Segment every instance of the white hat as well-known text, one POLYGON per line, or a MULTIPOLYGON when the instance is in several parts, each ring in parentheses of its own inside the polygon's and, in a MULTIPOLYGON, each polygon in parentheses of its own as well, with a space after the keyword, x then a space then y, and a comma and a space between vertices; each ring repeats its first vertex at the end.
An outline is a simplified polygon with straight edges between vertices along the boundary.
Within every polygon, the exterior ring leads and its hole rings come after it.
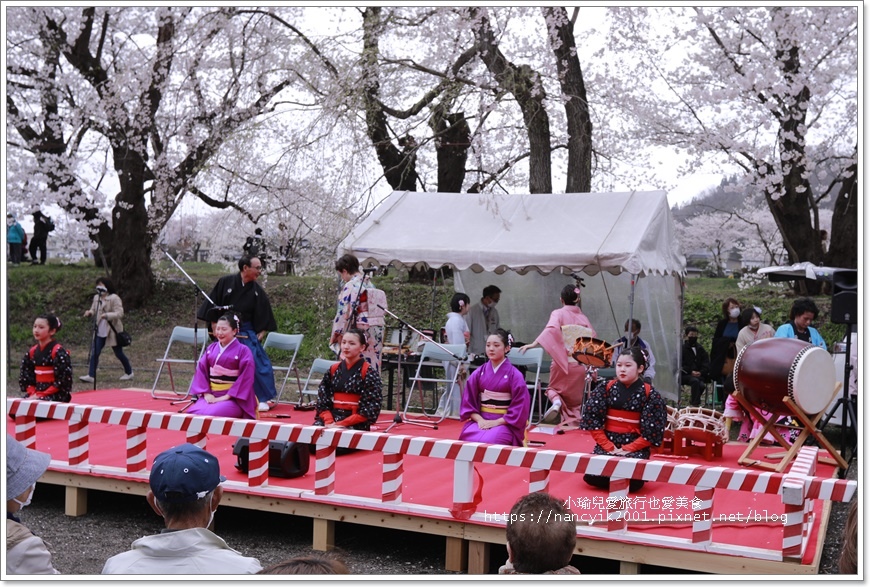
POLYGON ((17 497, 34 484, 46 472, 52 457, 46 453, 27 448, 7 433, 6 460, 7 475, 6 494, 7 500, 17 497))

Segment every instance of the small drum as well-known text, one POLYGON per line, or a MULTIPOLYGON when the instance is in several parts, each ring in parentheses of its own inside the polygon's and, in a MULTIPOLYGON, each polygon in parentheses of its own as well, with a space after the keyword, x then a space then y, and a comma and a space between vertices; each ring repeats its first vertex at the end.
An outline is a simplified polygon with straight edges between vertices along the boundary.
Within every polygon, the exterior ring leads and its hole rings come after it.
POLYGON ((777 414, 791 414, 783 398, 788 397, 810 417, 826 409, 836 394, 836 376, 833 358, 826 350, 796 339, 782 338, 770 338, 756 341, 744 347, 737 356, 734 371, 734 385, 750 403, 763 410, 777 414))
POLYGON ((599 368, 608 366, 611 361, 613 353, 613 348, 609 346, 607 342, 593 337, 581 337, 576 339, 573 349, 572 356, 577 362, 590 366, 599 368))
POLYGON ((712 436, 716 441, 724 443, 728 441, 728 433, 723 414, 714 410, 700 407, 686 407, 676 412, 676 428, 681 430, 684 436, 703 442, 707 436, 712 436))
POLYGON ((578 338, 585 337, 595 337, 595 331, 587 327, 575 324, 561 325, 561 331, 562 337, 566 350, 572 351, 575 343, 578 338))

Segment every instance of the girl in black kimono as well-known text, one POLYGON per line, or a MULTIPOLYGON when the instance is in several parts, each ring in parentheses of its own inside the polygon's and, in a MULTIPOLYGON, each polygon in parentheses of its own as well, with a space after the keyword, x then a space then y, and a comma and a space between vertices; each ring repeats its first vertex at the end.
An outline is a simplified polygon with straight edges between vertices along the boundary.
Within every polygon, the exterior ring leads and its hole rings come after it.
POLYGON ((54 314, 39 315, 34 321, 32 333, 38 344, 30 348, 22 360, 20 368, 19 384, 22 394, 29 399, 37 399, 61 402, 69 402, 71 398, 72 378, 71 358, 69 354, 54 338, 61 325, 60 321, 54 314))
MULTIPOLYGON (((593 390, 585 401, 580 428, 590 431, 597 444, 594 448, 594 454, 609 455, 648 459, 650 455, 650 446, 658 446, 662 443, 667 422, 667 412, 664 400, 651 384, 642 381, 647 360, 638 346, 620 351, 615 366, 617 379, 601 383, 593 390)), ((609 477, 586 474, 583 481, 595 487, 609 489, 609 477)), ((629 489, 632 493, 639 490, 645 481, 631 479, 629 489)))

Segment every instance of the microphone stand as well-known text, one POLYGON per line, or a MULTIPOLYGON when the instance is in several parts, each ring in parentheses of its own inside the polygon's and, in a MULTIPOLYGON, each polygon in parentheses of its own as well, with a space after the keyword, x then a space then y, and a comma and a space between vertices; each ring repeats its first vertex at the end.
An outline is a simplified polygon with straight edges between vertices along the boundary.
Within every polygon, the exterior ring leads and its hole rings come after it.
MULTIPOLYGON (((377 307, 399 322, 400 336, 397 358, 397 373, 404 390, 404 380, 401 361, 402 353, 402 345, 401 334, 406 326, 412 331, 418 334, 422 340, 433 343, 441 349, 455 358, 456 360, 461 362, 463 358, 453 353, 443 345, 410 324, 386 308, 378 304, 377 307)), ((398 408, 392 422, 384 432, 388 432, 394 427, 404 423, 425 427, 431 427, 437 430, 437 424, 433 424, 403 419, 401 411, 398 408)))
MULTIPOLYGON (((215 308, 218 308, 214 301, 201 289, 195 281, 168 252, 168 251, 161 246, 160 249, 191 283, 194 287, 194 345, 193 343, 194 365, 198 361, 199 357, 198 330, 198 318, 197 314, 200 303, 199 300, 199 294, 215 308)), ((186 398, 178 401, 171 401, 170 404, 173 405, 190 401, 186 398)), ((231 306, 225 306, 224 309, 231 309, 231 306)))

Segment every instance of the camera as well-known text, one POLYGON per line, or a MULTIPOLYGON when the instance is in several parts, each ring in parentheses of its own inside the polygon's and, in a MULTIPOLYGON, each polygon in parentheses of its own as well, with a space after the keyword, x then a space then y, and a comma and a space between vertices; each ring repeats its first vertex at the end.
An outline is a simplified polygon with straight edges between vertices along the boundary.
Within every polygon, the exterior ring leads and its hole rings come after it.
POLYGON ((102 285, 98 285, 97 287, 96 285, 96 290, 101 293, 103 293, 107 292, 107 288, 106 287, 102 285))

